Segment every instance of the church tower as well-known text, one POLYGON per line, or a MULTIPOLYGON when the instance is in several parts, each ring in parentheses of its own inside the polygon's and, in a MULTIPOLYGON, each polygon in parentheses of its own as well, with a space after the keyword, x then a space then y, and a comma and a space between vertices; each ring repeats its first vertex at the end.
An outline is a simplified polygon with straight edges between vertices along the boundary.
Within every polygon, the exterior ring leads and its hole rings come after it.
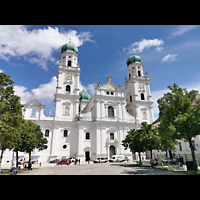
POLYGON ((129 114, 133 116, 135 116, 137 123, 146 122, 150 124, 154 121, 153 110, 153 102, 151 101, 150 84, 150 80, 146 72, 145 76, 144 76, 142 60, 141 60, 140 56, 134 55, 134 52, 133 55, 128 58, 127 63, 128 78, 129 79, 125 78, 125 82, 126 98, 126 108, 129 114))
POLYGON ((74 121, 78 114, 79 110, 79 91, 80 69, 78 59, 78 51, 77 47, 73 44, 72 45, 71 41, 68 43, 63 45, 61 49, 60 59, 59 64, 57 70, 58 71, 57 76, 57 84, 55 98, 55 120, 70 121, 74 121))

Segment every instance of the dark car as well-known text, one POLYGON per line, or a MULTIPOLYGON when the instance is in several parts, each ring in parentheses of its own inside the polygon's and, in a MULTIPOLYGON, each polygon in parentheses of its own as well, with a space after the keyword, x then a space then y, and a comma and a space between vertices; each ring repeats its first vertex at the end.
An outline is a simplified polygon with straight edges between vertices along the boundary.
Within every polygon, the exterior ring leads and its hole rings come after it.
POLYGON ((51 160, 50 163, 57 163, 61 160, 59 159, 53 159, 55 160, 51 160))

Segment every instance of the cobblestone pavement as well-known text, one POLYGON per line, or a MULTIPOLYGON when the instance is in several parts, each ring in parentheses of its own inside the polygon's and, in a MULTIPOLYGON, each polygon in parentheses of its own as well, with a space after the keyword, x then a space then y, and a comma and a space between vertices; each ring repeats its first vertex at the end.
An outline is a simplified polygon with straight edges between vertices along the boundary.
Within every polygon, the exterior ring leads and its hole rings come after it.
POLYGON ((53 164, 47 164, 32 171, 26 171, 22 173, 17 174, 20 175, 180 175, 182 174, 176 172, 165 170, 156 170, 149 167, 137 167, 132 164, 122 163, 116 163, 112 164, 110 163, 94 164, 95 163, 88 164, 84 164, 86 163, 79 165, 75 165, 73 164, 68 166, 64 165, 60 166, 53 164))

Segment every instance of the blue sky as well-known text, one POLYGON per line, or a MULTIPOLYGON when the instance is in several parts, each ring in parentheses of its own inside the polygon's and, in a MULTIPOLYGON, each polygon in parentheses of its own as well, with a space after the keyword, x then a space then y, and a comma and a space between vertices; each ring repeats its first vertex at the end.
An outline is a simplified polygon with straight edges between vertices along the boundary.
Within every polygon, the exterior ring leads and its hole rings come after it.
MULTIPOLYGON (((200 54, 200 26, 194 25, 46 25, 6 26, 0 26, 0 70, 12 76, 11 79, 15 81, 15 88, 16 94, 20 96, 22 103, 37 99, 46 105, 45 114, 51 109, 54 115, 54 96, 56 81, 57 69, 57 65, 60 58, 60 49, 62 45, 68 42, 70 37, 73 43, 78 47, 80 53, 78 53, 81 71, 81 84, 84 85, 88 92, 92 95, 98 82, 107 83, 107 76, 110 74, 112 78, 112 82, 117 85, 124 85, 124 81, 127 76, 126 63, 127 59, 132 55, 132 49, 135 48, 135 54, 140 56, 143 62, 144 72, 148 72, 152 96, 152 100, 155 102, 167 92, 167 86, 176 83, 182 87, 188 88, 188 90, 195 89, 200 90, 200 64, 199 60, 200 54)), ((157 104, 154 102, 154 114, 155 120, 158 116, 158 111, 157 104)))

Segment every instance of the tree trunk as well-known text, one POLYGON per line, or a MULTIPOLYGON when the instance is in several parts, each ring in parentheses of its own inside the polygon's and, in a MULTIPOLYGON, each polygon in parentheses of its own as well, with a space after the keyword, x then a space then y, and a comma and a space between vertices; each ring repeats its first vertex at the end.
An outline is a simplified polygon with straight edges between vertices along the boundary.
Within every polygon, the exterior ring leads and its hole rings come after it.
POLYGON ((198 170, 196 162, 195 150, 195 146, 194 148, 192 141, 192 138, 188 138, 189 144, 191 151, 193 162, 193 170, 198 172, 198 170))
POLYGON ((153 156, 153 153, 151 148, 150 153, 150 157, 152 160, 153 156))
POLYGON ((16 151, 16 167, 18 170, 18 148, 16 151))
POLYGON ((1 173, 1 165, 3 156, 4 150, 1 150, 0 163, 0 175, 1 173))
POLYGON ((141 165, 142 164, 141 160, 141 156, 139 151, 139 164, 141 165))
POLYGON ((29 152, 29 165, 31 162, 31 152, 29 152))

